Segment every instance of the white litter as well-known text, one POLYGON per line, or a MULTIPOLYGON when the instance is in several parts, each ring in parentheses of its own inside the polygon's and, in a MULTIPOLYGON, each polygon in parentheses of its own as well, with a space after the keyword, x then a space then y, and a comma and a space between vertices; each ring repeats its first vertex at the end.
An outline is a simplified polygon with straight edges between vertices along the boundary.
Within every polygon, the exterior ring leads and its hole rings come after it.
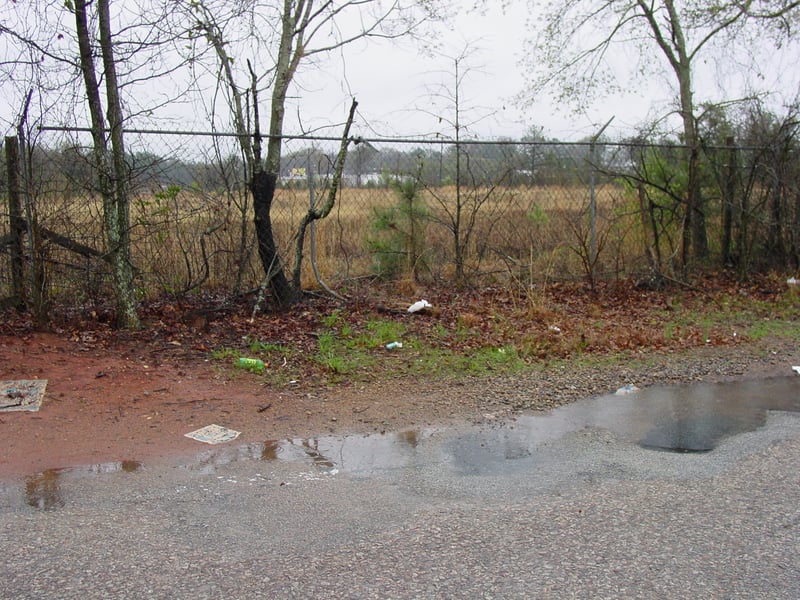
POLYGON ((431 308, 432 306, 427 300, 423 299, 412 304, 407 310, 407 312, 412 313, 418 312, 427 308, 431 308))
POLYGON ((799 375, 800 375, 800 366, 792 366, 792 370, 799 375))
POLYGON ((634 393, 639 391, 638 387, 632 384, 628 384, 623 386, 616 390, 615 395, 625 395, 634 393))
POLYGON ((210 444, 217 444, 235 440, 240 434, 240 432, 214 424, 212 424, 184 435, 195 440, 210 444))

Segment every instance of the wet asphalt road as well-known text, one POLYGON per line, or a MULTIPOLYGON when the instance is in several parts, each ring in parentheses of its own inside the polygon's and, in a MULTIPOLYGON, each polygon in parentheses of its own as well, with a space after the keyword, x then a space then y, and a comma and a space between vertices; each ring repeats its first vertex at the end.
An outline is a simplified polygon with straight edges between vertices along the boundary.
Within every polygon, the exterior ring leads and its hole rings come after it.
MULTIPOLYGON (((325 461, 265 460, 251 447, 226 455, 210 453, 181 465, 107 465, 89 470, 46 474, 0 484, 0 598, 532 598, 800 598, 800 414, 774 412, 762 428, 726 439, 712 453, 680 454, 647 450, 604 429, 585 428, 542 443, 532 451, 507 443, 503 452, 482 454, 472 444, 483 435, 475 432, 434 431, 408 445, 402 461, 378 461, 379 467, 347 470, 325 461)), ((497 445, 497 431, 490 432, 485 443, 497 445)))

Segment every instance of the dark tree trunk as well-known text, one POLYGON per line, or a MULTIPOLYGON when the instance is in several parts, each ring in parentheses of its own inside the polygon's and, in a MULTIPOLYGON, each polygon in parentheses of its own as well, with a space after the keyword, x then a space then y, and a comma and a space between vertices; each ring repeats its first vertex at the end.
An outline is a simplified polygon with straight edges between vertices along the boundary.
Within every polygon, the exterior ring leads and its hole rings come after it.
POLYGON ((777 266, 784 266, 786 263, 786 250, 784 242, 783 213, 783 207, 785 194, 780 174, 770 196, 768 227, 766 243, 767 257, 771 264, 777 266))
POLYGON ((795 198, 794 225, 791 238, 792 250, 792 260, 791 267, 797 269, 800 265, 800 190, 795 192, 795 198))
POLYGON ((22 244, 22 240, 25 229, 25 221, 22 215, 22 207, 19 177, 20 170, 19 163, 19 146, 17 137, 6 137, 5 141, 7 176, 9 224, 10 226, 9 245, 11 257, 11 265, 13 292, 13 297, 10 304, 19 309, 24 309, 26 305, 25 296, 24 273, 24 256, 22 244))
POLYGON ((725 178, 722 187, 723 215, 723 226, 722 245, 721 252, 723 265, 727 267, 733 263, 732 245, 733 233, 734 212, 736 189, 737 157, 737 152, 734 146, 734 138, 729 136, 726 141, 728 156, 727 165, 724 176, 725 178))
POLYGON ((255 228, 258 245, 259 256, 275 301, 279 307, 286 307, 292 305, 300 299, 301 291, 293 287, 286 277, 281 260, 274 239, 270 211, 276 188, 277 180, 277 174, 257 170, 252 176, 250 187, 253 198, 255 228))
POLYGON ((708 242, 705 218, 705 206, 700 179, 699 156, 699 147, 696 132, 692 130, 692 141, 689 146, 690 155, 688 169, 687 212, 687 226, 690 230, 683 239, 688 240, 688 235, 691 235, 692 256, 696 259, 703 261, 708 258, 708 242))
POLYGON ((100 85, 95 65, 87 6, 92 3, 85 0, 76 0, 74 4, 80 63, 92 125, 93 153, 99 188, 103 203, 104 231, 108 247, 117 312, 117 323, 119 327, 133 329, 140 327, 133 281, 133 269, 130 261, 129 202, 126 180, 122 126, 122 113, 120 105, 111 37, 109 0, 98 0, 97 5, 100 39, 103 59, 109 122, 112 130, 111 155, 106 137, 106 126, 100 94, 100 85))

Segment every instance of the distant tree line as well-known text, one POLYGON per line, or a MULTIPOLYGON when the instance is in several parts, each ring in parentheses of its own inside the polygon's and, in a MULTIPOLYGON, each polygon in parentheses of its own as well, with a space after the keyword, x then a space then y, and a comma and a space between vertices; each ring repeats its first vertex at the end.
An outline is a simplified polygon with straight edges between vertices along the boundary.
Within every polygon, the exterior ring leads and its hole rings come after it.
MULTIPOLYGON (((412 177, 429 186, 452 186, 460 175, 462 182, 481 185, 573 185, 585 183, 588 157, 588 142, 564 143, 553 140, 536 140, 490 142, 476 141, 460 143, 443 142, 435 144, 380 142, 354 146, 344 167, 345 185, 349 187, 389 187, 397 178, 412 177), (461 155, 461 175, 456 172, 456 153, 461 155)), ((142 193, 174 186, 210 192, 227 188, 234 182, 244 185, 244 163, 235 153, 220 157, 184 157, 132 150, 125 155, 131 192, 142 193)), ((95 177, 90 148, 66 143, 51 148, 43 144, 31 147, 31 162, 37 166, 35 173, 38 186, 57 191, 71 198, 93 193, 95 177)), ((321 149, 311 140, 307 148, 286 153, 282 158, 279 185, 305 186, 308 176, 324 181, 331 173, 336 156, 335 150, 321 149)))

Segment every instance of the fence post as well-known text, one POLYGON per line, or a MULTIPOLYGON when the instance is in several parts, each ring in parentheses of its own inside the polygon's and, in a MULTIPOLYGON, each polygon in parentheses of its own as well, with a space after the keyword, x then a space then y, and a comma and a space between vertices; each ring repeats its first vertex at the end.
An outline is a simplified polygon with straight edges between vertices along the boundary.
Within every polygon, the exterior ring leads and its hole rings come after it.
POLYGON ((726 139, 728 158, 725 171, 725 180, 722 191, 723 207, 723 228, 722 251, 722 259, 723 265, 728 266, 731 262, 731 251, 736 183, 737 159, 737 153, 733 136, 728 136, 726 139))
POLYGON ((25 308, 25 293, 22 237, 26 228, 25 221, 22 215, 22 208, 20 188, 20 179, 19 144, 17 136, 8 136, 4 138, 8 189, 8 203, 10 234, 8 243, 11 257, 12 291, 12 297, 5 304, 21 309, 25 308))
POLYGON ((595 184, 596 158, 595 153, 597 141, 615 117, 613 115, 600 130, 591 138, 589 150, 590 182, 590 204, 589 208, 590 228, 590 269, 591 285, 593 289, 596 281, 597 246, 596 225, 596 188, 595 184))

